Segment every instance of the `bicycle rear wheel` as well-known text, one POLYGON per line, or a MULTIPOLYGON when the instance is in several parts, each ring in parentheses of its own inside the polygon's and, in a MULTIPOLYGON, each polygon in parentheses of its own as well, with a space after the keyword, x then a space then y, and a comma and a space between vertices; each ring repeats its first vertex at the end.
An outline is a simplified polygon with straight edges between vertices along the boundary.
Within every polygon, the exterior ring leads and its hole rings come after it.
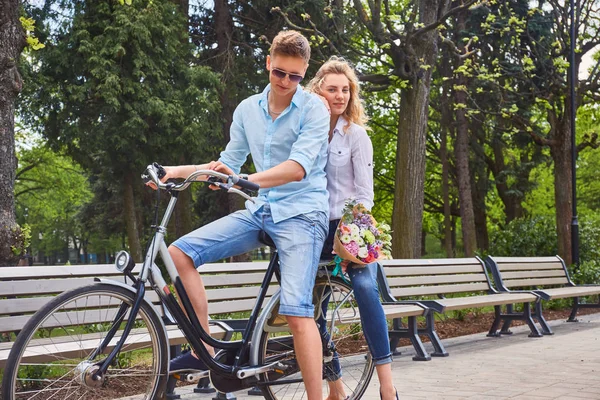
MULTIPOLYGON (((323 277, 316 280, 313 292, 313 301, 317 314, 325 303, 327 310, 327 329, 334 321, 334 330, 329 333, 339 357, 345 394, 353 400, 358 399, 363 395, 373 374, 374 365, 365 340, 357 304, 350 286, 340 279, 323 277)), ((264 311, 268 317, 261 326, 256 327, 262 331, 259 347, 259 365, 266 365, 278 360, 281 367, 260 376, 260 387, 266 399, 279 400, 306 398, 305 389, 295 355, 291 333, 285 317, 279 314, 279 301, 270 304, 264 311)), ((331 364, 324 356, 324 377, 328 370, 332 368, 331 364)), ((329 393, 329 386, 324 378, 323 391, 326 397, 329 393)))
POLYGON ((102 362, 120 339, 134 301, 134 294, 124 288, 107 284, 94 284, 63 293, 48 303, 32 316, 15 341, 7 362, 2 382, 2 395, 4 400, 19 400, 26 399, 47 400, 82 399, 86 400, 115 399, 136 395, 136 399, 153 399, 162 398, 168 369, 168 342, 159 318, 150 305, 143 302, 135 323, 120 352, 102 378, 97 381, 92 377, 97 369, 96 364, 102 362), (103 352, 96 352, 111 329, 115 334, 103 352), (115 317, 121 309, 125 318, 115 323, 115 317))

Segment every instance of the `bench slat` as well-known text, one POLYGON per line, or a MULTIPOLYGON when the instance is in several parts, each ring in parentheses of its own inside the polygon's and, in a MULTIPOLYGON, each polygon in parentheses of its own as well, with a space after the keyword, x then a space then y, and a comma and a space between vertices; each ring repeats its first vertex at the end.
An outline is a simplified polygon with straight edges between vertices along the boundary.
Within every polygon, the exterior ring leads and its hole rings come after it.
POLYGON ((559 277, 564 277, 565 275, 564 270, 562 269, 560 270, 549 270, 529 271, 507 272, 502 272, 502 278, 506 280, 522 278, 536 278, 559 277))
MULTIPOLYGON (((261 288, 258 285, 253 287, 229 288, 207 290, 207 295, 209 302, 210 307, 211 301, 230 300, 253 298, 255 301, 261 288)), ((270 285, 267 291, 267 295, 270 296, 274 294, 279 288, 279 286, 274 285, 270 285)))
MULTIPOLYGON (((117 271, 114 264, 103 264, 101 265, 91 265, 53 266, 17 267, 6 267, 0 268, 0 280, 12 280, 36 278, 34 279, 49 278, 83 277, 104 276, 124 276, 121 272, 117 271)), ((138 272, 140 268, 139 264, 133 271, 138 272)))
POLYGON ((243 263, 224 263, 206 264, 199 267, 197 269, 200 274, 204 274, 211 273, 211 274, 224 273, 230 274, 238 272, 265 271, 268 266, 268 262, 245 262, 243 263))
MULTIPOLYGON (((88 277, 86 278, 74 278, 52 279, 40 279, 9 281, 0 282, 0 293, 4 296, 14 296, 37 295, 56 293, 61 293, 64 291, 95 283, 94 277, 88 277)), ((110 279, 125 283, 125 278, 122 274, 120 278, 110 277, 110 279)))
POLYGON ((498 257, 494 256, 493 258, 496 262, 501 263, 525 263, 538 262, 543 263, 554 262, 558 261, 560 264, 560 261, 557 256, 533 257, 498 257))
POLYGON ((483 274, 466 274, 462 275, 433 275, 414 277, 409 278, 405 277, 399 278, 392 278, 388 277, 388 283, 390 287, 403 287, 424 285, 437 284, 446 284, 472 282, 487 282, 486 276, 483 274))
POLYGON ((426 274, 433 275, 455 274, 468 273, 482 273, 483 270, 481 265, 460 265, 451 267, 445 266, 417 267, 385 267, 384 271, 387 277, 402 276, 413 276, 426 274))
MULTIPOLYGON (((72 357, 77 355, 81 352, 80 343, 64 342, 58 342, 53 345, 48 343, 48 339, 39 339, 37 347, 31 347, 31 351, 25 354, 26 361, 32 363, 36 362, 59 361, 61 357, 72 357)), ((132 332, 128 337, 126 343, 130 344, 132 349, 134 345, 142 348, 149 345, 147 334, 144 334, 132 332)), ((177 327, 169 326, 167 332, 170 344, 173 345, 186 343, 185 335, 177 327)), ((88 352, 95 349, 98 344, 97 334, 89 334, 89 339, 84 337, 83 344, 83 350, 88 352)), ((220 327, 216 325, 210 325, 211 335, 218 339, 223 338, 226 332, 220 327)), ((0 368, 4 368, 6 361, 10 352, 10 348, 2 348, 0 351, 0 368)), ((112 349, 120 337, 115 337, 108 346, 108 350, 112 349)))
POLYGON ((477 259, 471 258, 442 258, 438 259, 399 259, 385 260, 377 261, 383 266, 443 266, 473 265, 478 265, 481 269, 481 263, 477 259))
POLYGON ((503 280, 504 285, 508 288, 537 286, 538 287, 546 285, 554 285, 567 284, 568 282, 564 276, 563 278, 551 278, 529 279, 521 279, 507 280, 503 280))
MULTIPOLYGON (((211 275, 202 276, 203 283, 206 288, 217 286, 229 286, 252 285, 261 285, 265 275, 264 273, 256 273, 248 274, 245 273, 241 274, 233 274, 211 275)), ((271 285, 277 281, 275 277, 271 281, 271 285)))
POLYGON ((537 298, 534 294, 508 293, 503 293, 501 294, 495 294, 454 298, 451 298, 436 300, 440 303, 446 306, 446 310, 459 310, 467 308, 479 308, 488 306, 510 304, 535 301, 537 298))
POLYGON ((600 286, 580 286, 576 287, 571 286, 567 287, 546 289, 541 290, 545 293, 551 296, 551 298, 563 298, 585 296, 600 294, 600 286))
POLYGON ((564 270, 560 262, 555 262, 553 263, 497 263, 498 267, 501 272, 508 271, 523 271, 546 270, 564 270))
POLYGON ((395 298, 413 296, 425 296, 450 293, 473 292, 487 291, 489 287, 487 283, 476 283, 474 284, 444 285, 442 286, 428 286, 404 288, 392 288, 391 291, 395 298))

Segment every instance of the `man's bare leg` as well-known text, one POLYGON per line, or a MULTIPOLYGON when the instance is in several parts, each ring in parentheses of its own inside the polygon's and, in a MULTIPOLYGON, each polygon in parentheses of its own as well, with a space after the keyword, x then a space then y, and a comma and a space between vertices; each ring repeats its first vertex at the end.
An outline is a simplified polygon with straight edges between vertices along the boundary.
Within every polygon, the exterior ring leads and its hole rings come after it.
POLYGON ((308 400, 322 400, 322 345, 319 331, 313 318, 287 316, 287 320, 293 335, 295 352, 301 371, 306 390, 308 396, 308 400))
MULTIPOLYGON (((192 260, 188 256, 175 246, 170 246, 168 249, 175 265, 190 301, 201 325, 206 332, 210 334, 210 329, 208 319, 208 303, 205 289, 201 278, 192 260)), ((205 344, 205 347, 214 358, 214 350, 212 346, 205 344)))

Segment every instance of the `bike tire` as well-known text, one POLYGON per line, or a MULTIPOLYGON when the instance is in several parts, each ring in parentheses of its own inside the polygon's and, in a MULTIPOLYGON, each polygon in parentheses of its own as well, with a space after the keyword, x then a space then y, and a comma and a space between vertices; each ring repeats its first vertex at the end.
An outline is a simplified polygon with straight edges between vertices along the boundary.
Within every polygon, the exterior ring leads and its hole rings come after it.
POLYGON ((77 399, 92 400, 121 398, 130 394, 147 400, 163 398, 168 370, 168 341, 159 316, 149 304, 142 302, 134 326, 120 352, 100 382, 92 382, 90 377, 94 369, 93 364, 103 360, 114 346, 129 316, 135 294, 125 288, 103 283, 99 283, 67 291, 57 296, 35 313, 23 328, 15 341, 7 361, 2 381, 2 400, 45 399, 77 399), (123 302, 129 307, 124 320, 117 325, 116 334, 105 351, 97 355, 93 362, 88 359, 114 324, 109 322, 123 302), (141 393, 134 393, 138 387, 141 393))
MULTIPOLYGON (((350 285, 336 277, 321 277, 316 280, 313 294, 316 313, 323 301, 325 288, 329 287, 331 291, 328 307, 327 327, 334 315, 329 316, 333 309, 344 301, 337 317, 337 324, 331 334, 331 338, 339 354, 345 395, 351 400, 356 400, 361 398, 367 388, 372 377, 375 366, 373 362, 365 340, 357 305, 350 285)), ((293 339, 284 316, 279 315, 279 300, 269 303, 264 311, 268 317, 257 328, 261 334, 261 338, 258 344, 258 359, 259 365, 265 365, 279 359, 285 368, 261 374, 259 378, 259 386, 265 398, 269 400, 289 400, 299 398, 306 398, 306 392, 297 363, 293 347, 293 339)), ((329 386, 323 378, 323 393, 326 398, 329 393, 329 386)), ((324 370, 329 368, 324 358, 324 370)))

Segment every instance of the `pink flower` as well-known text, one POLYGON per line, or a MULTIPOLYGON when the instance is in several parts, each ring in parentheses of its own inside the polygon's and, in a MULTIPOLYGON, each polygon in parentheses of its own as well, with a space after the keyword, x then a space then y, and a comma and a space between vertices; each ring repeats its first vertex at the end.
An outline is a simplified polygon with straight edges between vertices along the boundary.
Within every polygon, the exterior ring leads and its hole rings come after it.
POLYGON ((347 225, 341 224, 340 229, 340 231, 342 235, 346 234, 350 234, 351 232, 351 230, 347 225))
POLYGON ((358 244, 354 241, 349 242, 351 243, 344 244, 344 246, 349 253, 353 256, 356 257, 358 253, 359 248, 358 244))

